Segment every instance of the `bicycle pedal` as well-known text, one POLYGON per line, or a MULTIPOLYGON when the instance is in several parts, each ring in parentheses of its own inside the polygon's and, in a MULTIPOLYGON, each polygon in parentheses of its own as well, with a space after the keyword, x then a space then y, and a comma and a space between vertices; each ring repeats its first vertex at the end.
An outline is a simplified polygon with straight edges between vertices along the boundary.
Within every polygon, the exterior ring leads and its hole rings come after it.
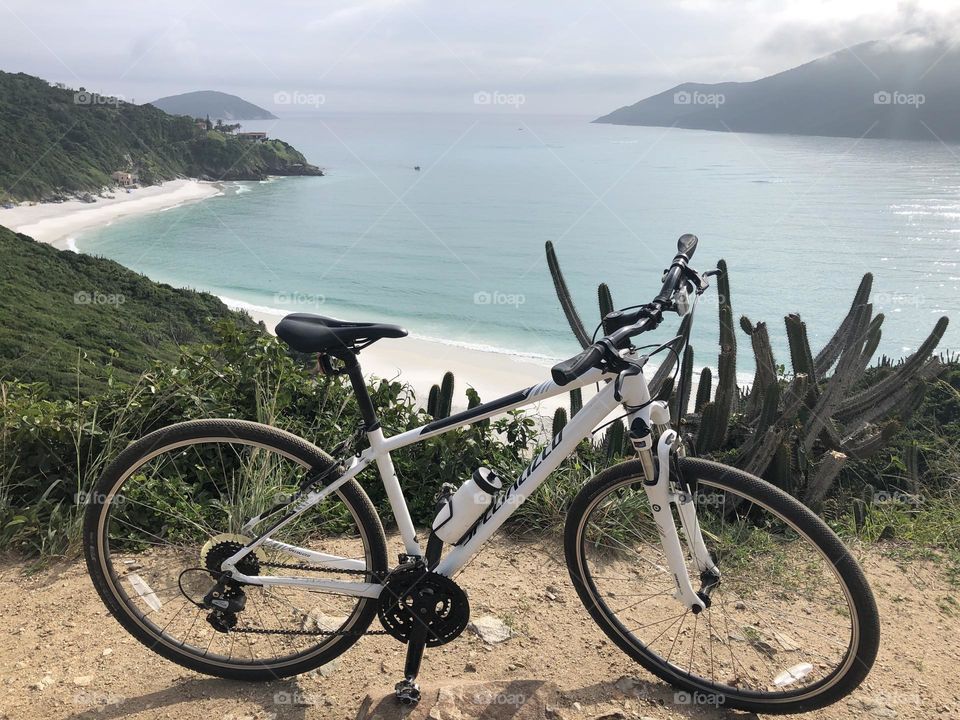
POLYGON ((397 683, 395 687, 395 694, 397 699, 404 705, 415 705, 421 700, 421 693, 418 685, 414 682, 408 679, 404 679, 397 683))

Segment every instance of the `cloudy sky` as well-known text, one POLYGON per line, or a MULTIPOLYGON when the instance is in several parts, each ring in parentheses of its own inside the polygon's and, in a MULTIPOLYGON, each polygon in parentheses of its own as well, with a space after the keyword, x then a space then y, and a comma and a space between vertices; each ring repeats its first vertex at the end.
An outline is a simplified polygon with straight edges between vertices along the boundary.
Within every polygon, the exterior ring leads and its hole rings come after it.
MULTIPOLYGON (((323 96, 325 112, 386 111, 476 112, 475 92, 523 95, 522 112, 597 115, 686 81, 749 80, 796 65, 845 46, 919 28, 953 36, 957 21, 956 2, 899 2, 883 0, 682 0, 667 3, 636 0, 360 0, 182 1, 149 2, 0 0, 0 69, 23 72, 139 102, 190 90, 215 89, 235 93, 274 110, 274 97, 323 96)), ((505 104, 489 111, 516 111, 516 106, 505 104)))

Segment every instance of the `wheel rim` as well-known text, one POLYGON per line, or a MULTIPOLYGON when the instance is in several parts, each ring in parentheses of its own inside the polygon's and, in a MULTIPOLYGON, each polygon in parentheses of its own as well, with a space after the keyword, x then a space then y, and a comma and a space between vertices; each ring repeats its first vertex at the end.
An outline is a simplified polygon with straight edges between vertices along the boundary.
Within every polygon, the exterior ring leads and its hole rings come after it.
MULTIPOLYGON (((208 573, 197 571, 180 576, 185 569, 202 567, 201 549, 212 537, 238 533, 243 523, 295 491, 311 468, 310 463, 275 446, 247 439, 210 437, 170 443, 152 451, 126 470, 104 497, 95 499, 99 508, 97 557, 111 592, 126 615, 167 648, 202 662, 229 668, 279 669, 314 657, 356 632, 368 600, 288 587, 243 586, 247 605, 238 615, 237 630, 254 628, 335 633, 330 635, 262 635, 239 632, 217 633, 206 620, 209 611, 193 605, 182 590, 197 600, 215 584, 208 573)), ((370 541, 355 510, 339 491, 270 537, 285 542, 371 564, 370 541)), ((258 574, 300 575, 315 578, 372 582, 372 575, 348 575, 327 571, 262 568, 258 574)), ((300 559, 275 549, 260 549, 261 561, 300 565, 300 559)))
MULTIPOLYGON (((588 596, 620 639, 676 678, 699 686, 708 695, 688 701, 720 705, 728 697, 776 702, 795 702, 823 693, 845 675, 855 658, 859 635, 856 609, 849 589, 828 557, 797 525, 766 504, 715 481, 699 478, 695 501, 705 540, 723 576, 711 597, 711 607, 696 616, 673 598, 675 585, 667 566, 640 476, 607 487, 584 512, 578 532, 579 565, 588 596)), ((695 591, 701 586, 697 571, 688 560, 688 568, 695 591)))

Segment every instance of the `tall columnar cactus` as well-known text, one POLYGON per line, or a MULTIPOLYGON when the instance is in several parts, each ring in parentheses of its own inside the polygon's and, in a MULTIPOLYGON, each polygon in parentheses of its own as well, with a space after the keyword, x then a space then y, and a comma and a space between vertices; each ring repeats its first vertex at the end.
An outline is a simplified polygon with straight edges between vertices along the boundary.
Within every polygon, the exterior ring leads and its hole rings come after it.
POLYGON ((562 430, 566 425, 568 420, 566 410, 559 406, 555 411, 552 423, 552 435, 555 436, 562 431, 562 430))
POLYGON ((582 392, 580 388, 577 388, 569 392, 570 404, 570 411, 569 415, 571 419, 583 408, 582 392))
MULTIPOLYGON (((453 373, 448 371, 443 376, 440 385, 433 385, 429 391, 427 407, 427 412, 436 419, 449 417, 451 413, 455 379, 453 373)), ((474 392, 475 397, 479 405, 479 396, 474 392)), ((468 389, 468 401, 472 400, 468 389)))
POLYGON ((590 343, 590 338, 577 311, 559 266, 552 242, 546 241, 546 250, 548 265, 553 281, 556 293, 571 329, 581 347, 586 348, 590 343))
POLYGON ((701 413, 706 404, 710 401, 712 389, 712 372, 708 366, 702 369, 697 386, 697 390, 695 400, 695 413, 701 413))
POLYGON ((608 314, 614 310, 614 306, 610 290, 606 283, 601 283, 598 287, 598 301, 600 312, 601 321, 608 314))
MULTIPOLYGON (((888 445, 899 427, 922 403, 925 386, 922 381, 935 377, 944 367, 933 354, 947 327, 948 319, 942 316, 926 339, 912 355, 898 363, 882 358, 879 370, 887 371, 877 380, 868 383, 867 369, 880 342, 883 314, 874 315, 869 299, 873 277, 865 273, 845 317, 824 347, 814 355, 810 348, 806 325, 797 313, 784 318, 790 354, 791 380, 784 379, 774 356, 766 323, 740 318, 740 327, 750 339, 756 367, 750 391, 741 393, 736 383, 736 342, 729 278, 725 262, 721 260, 717 291, 719 295, 720 351, 717 365, 716 392, 712 394, 714 375, 708 367, 701 372, 692 411, 682 420, 696 430, 695 449, 698 453, 735 450, 735 463, 746 471, 766 477, 814 507, 821 502, 850 457, 864 458, 888 445), (731 447, 731 437, 739 438, 737 447, 731 447)), ((552 245, 547 243, 547 256, 557 293, 572 330, 583 347, 590 342, 569 295, 552 245)), ((692 350, 688 346, 672 397, 685 411, 692 391, 692 350)), ((649 382, 654 397, 666 390, 677 358, 669 352, 649 382)), ((612 307, 609 289, 603 284, 598 290, 602 316, 612 307)), ((689 318, 684 318, 680 334, 688 338, 689 318)))

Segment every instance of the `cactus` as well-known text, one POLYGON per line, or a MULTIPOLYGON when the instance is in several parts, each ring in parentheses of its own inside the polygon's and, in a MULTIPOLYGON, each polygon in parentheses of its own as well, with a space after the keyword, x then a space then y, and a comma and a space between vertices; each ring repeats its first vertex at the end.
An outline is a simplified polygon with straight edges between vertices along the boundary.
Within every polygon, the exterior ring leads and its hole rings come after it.
POLYGON ((719 425, 716 432, 715 447, 720 448, 726 441, 730 420, 739 395, 736 377, 736 355, 737 347, 730 296, 729 274, 725 261, 721 259, 716 265, 719 272, 717 287, 719 302, 720 350, 718 364, 717 387, 714 401, 717 406, 717 421, 719 425))
POLYGON ((606 283, 601 283, 598 287, 598 301, 600 312, 601 321, 608 314, 614 310, 614 306, 610 290, 606 283))
POLYGON ((747 399, 745 411, 747 415, 751 415, 758 411, 763 403, 763 393, 777 381, 777 370, 766 324, 762 322, 753 325, 747 316, 742 316, 740 322, 742 330, 750 337, 755 360, 755 373, 750 392, 747 399))
POLYGON ((625 445, 628 441, 628 435, 624 423, 618 419, 610 425, 604 437, 603 446, 608 461, 612 461, 616 458, 625 455, 625 445))
POLYGON ((675 397, 674 410, 671 417, 679 419, 684 417, 689 409, 689 402, 692 383, 693 362, 694 358, 694 351, 692 346, 688 345, 684 351, 675 397))
POLYGON ((577 388, 569 392, 570 400, 570 418, 574 417, 583 407, 582 392, 580 388, 577 388))
POLYGON ((452 402, 454 387, 454 377, 453 373, 448 371, 443 377, 441 383, 438 401, 438 409, 440 416, 445 418, 450 416, 452 408, 452 402))
MULTIPOLYGON (((869 300, 873 279, 869 272, 863 276, 843 321, 818 353, 811 353, 806 325, 797 313, 784 317, 794 379, 786 384, 780 379, 766 324, 741 316, 739 326, 750 339, 757 366, 749 392, 741 392, 736 383, 736 341, 727 265, 721 260, 718 264, 720 342, 716 393, 712 393, 713 374, 708 367, 701 372, 692 413, 686 413, 692 384, 692 349, 687 345, 673 398, 680 408, 676 419, 696 428, 696 450, 699 454, 736 450, 734 464, 752 474, 767 476, 780 486, 814 506, 823 501, 848 459, 866 457, 888 445, 900 426, 922 403, 926 380, 936 377, 944 367, 933 354, 948 325, 946 316, 939 319, 930 334, 913 355, 896 363, 883 355, 876 365, 887 372, 878 380, 865 385, 864 375, 881 339, 883 314, 874 315, 869 300), (739 447, 730 447, 734 417, 737 422, 739 447)), ((589 341, 569 295, 551 243, 547 245, 548 262, 562 307, 579 342, 585 347, 589 341)), ((652 396, 664 397, 677 357, 669 352, 649 382, 652 396)), ((604 284, 597 290, 602 314, 613 307, 608 288, 604 284)), ((677 351, 689 336, 689 316, 683 320, 677 351)), ((911 449, 910 474, 916 478, 916 451, 911 449)), ((859 509, 861 526, 869 512, 869 502, 859 509)))
POLYGON ((699 379, 695 401, 695 413, 701 413, 706 404, 710 401, 712 388, 712 374, 710 368, 704 368, 701 372, 699 379))
MULTIPOLYGON (((453 373, 448 371, 444 374, 440 385, 433 385, 428 393, 427 412, 435 419, 442 419, 450 416, 452 408, 452 401, 455 382, 453 373)), ((468 403, 472 401, 471 394, 472 388, 467 390, 468 403)), ((474 390, 473 394, 476 398, 477 404, 479 404, 479 397, 474 390)))
POLYGON ((562 273, 551 241, 547 241, 545 245, 548 263, 557 296, 572 331, 582 348, 586 348, 590 343, 590 338, 576 309, 562 273))
POLYGON ((554 437, 558 435, 567 424, 567 414, 565 409, 559 406, 555 411, 552 423, 552 434, 554 437))
POLYGON ((823 379, 839 357, 843 347, 843 343, 851 318, 857 307, 867 303, 872 287, 873 275, 867 272, 862 279, 856 293, 849 312, 832 337, 814 359, 814 366, 818 379, 823 379))

